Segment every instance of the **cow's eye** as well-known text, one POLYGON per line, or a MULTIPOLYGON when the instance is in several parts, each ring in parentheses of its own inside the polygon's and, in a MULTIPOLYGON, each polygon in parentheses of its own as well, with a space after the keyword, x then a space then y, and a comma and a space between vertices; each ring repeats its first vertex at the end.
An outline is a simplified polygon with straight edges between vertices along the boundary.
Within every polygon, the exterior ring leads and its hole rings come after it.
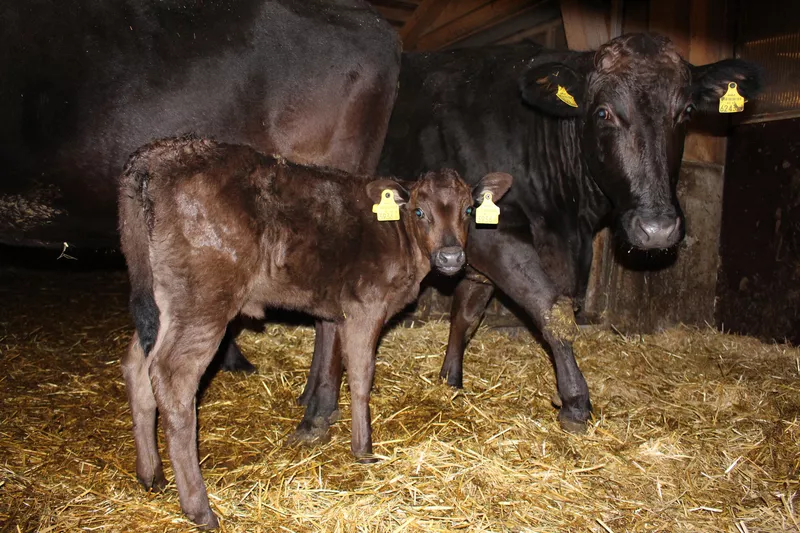
POLYGON ((422 218, 424 215, 423 209, 417 208, 415 209, 415 213, 418 218, 422 218))
POLYGON ((693 104, 689 104, 685 109, 684 112, 684 116, 689 119, 695 110, 695 106, 693 104))
POLYGON ((599 119, 604 120, 608 120, 611 118, 611 114, 609 110, 605 107, 601 107, 596 111, 596 115, 599 119))
POLYGON ((467 216, 471 216, 474 210, 472 206, 468 206, 465 211, 467 216))

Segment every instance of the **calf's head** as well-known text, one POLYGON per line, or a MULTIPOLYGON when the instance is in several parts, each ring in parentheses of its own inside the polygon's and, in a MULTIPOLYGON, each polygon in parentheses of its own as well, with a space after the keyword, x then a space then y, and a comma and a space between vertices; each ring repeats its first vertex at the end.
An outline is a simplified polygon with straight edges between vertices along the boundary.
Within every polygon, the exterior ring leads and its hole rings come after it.
POLYGON ((698 67, 684 61, 668 38, 643 34, 630 34, 614 39, 593 52, 576 54, 565 62, 532 64, 520 80, 522 98, 530 105, 551 115, 575 118, 582 162, 592 178, 613 204, 617 225, 632 246, 644 249, 667 248, 681 241, 684 234, 683 216, 676 197, 676 188, 687 124, 695 112, 718 112, 719 99, 727 90, 730 83, 736 83, 740 94, 746 99, 753 99, 759 91, 760 75, 756 66, 740 60, 726 60, 698 67))
POLYGON ((504 173, 492 173, 485 176, 471 189, 454 170, 444 169, 426 174, 406 188, 396 181, 382 179, 370 182, 367 186, 367 193, 372 200, 377 203, 382 192, 388 189, 394 192, 394 201, 400 206, 401 216, 410 235, 425 256, 430 258, 430 267, 446 275, 455 275, 466 265, 465 251, 469 222, 477 204, 481 202, 486 191, 492 193, 492 201, 498 201, 511 187, 512 177, 504 173))

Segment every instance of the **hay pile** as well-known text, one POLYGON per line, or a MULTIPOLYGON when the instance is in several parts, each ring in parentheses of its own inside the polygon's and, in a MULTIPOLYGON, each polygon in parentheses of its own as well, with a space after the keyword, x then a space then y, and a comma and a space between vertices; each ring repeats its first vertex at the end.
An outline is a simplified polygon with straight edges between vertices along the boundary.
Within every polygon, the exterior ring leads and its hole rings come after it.
MULTIPOLYGON (((343 419, 333 427, 331 442, 313 449, 283 446, 303 412, 293 401, 301 393, 314 340, 309 327, 267 325, 264 333, 246 333, 240 341, 244 352, 259 368, 257 376, 218 374, 203 396, 200 409, 200 456, 212 503, 225 531, 354 531, 705 532, 762 532, 799 531, 800 409, 800 350, 707 330, 677 329, 657 336, 626 338, 611 332, 583 333, 575 347, 592 393, 596 419, 586 436, 567 435, 559 429, 550 399, 555 385, 548 357, 526 333, 514 338, 482 328, 470 345, 465 366, 465 390, 453 391, 437 379, 447 337, 446 323, 389 331, 380 348, 372 404, 375 452, 384 458, 376 465, 357 465, 349 453, 349 396, 343 393, 343 419)), ((27 274, 0 272, 0 357, 4 371, 0 386, 0 528, 4 531, 192 531, 192 525, 181 515, 174 483, 162 494, 144 493, 135 478, 130 420, 118 363, 130 334, 124 274, 27 274)))

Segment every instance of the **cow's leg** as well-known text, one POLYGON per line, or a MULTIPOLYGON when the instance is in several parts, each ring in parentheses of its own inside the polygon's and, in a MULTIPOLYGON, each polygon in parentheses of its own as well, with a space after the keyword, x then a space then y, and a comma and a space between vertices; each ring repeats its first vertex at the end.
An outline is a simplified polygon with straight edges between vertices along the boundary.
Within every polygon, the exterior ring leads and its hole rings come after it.
POLYGON ((305 390, 299 401, 306 398, 306 408, 303 419, 290 438, 290 442, 316 442, 323 441, 327 438, 330 425, 339 418, 338 403, 342 377, 342 365, 341 346, 336 334, 337 325, 327 321, 317 321, 315 347, 312 363, 312 370, 305 390))
POLYGON ((158 491, 162 490, 166 484, 160 455, 158 451, 156 424, 157 407, 148 371, 148 362, 139 342, 138 334, 134 334, 127 353, 123 358, 121 365, 133 421, 133 429, 136 452, 136 472, 137 478, 146 489, 158 491))
POLYGON ((440 377, 447 380, 448 385, 459 388, 463 387, 463 359, 466 346, 472 336, 475 332, 484 314, 487 305, 494 291, 492 284, 478 282, 465 278, 456 287, 451 307, 449 339, 445 357, 440 373, 440 377))
POLYGON ((570 299, 562 296, 543 270, 538 256, 531 243, 497 231, 491 239, 485 238, 471 242, 468 254, 471 265, 489 278, 529 314, 551 348, 561 406, 559 418, 562 428, 571 432, 582 432, 586 430, 586 423, 592 414, 587 383, 576 362, 572 348, 572 341, 576 327, 570 299))
POLYGON ((351 451, 360 463, 372 463, 377 461, 372 455, 370 400, 370 393, 373 383, 375 368, 376 346, 384 321, 376 321, 377 312, 350 317, 337 326, 337 341, 340 345, 342 356, 346 362, 351 399, 352 434, 351 443, 351 451))
POLYGON ((166 333, 162 343, 156 343, 156 347, 150 355, 153 359, 150 373, 157 404, 163 420, 168 448, 182 510, 193 522, 207 529, 218 527, 218 520, 210 508, 207 493, 200 469, 197 444, 196 395, 201 376, 212 359, 224 334, 225 328, 223 324, 217 325, 187 327, 180 330, 166 333))
POLYGON ((241 331, 241 327, 233 320, 228 326, 224 337, 220 345, 219 350, 222 354, 222 363, 220 369, 224 371, 252 373, 256 372, 256 367, 246 359, 240 350, 235 340, 238 335, 241 331))

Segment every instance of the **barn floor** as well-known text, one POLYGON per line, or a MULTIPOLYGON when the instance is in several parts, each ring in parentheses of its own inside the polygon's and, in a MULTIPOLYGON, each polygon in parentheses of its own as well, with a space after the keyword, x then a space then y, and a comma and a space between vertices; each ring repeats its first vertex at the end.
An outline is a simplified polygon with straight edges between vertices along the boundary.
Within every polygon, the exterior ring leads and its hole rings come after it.
MULTIPOLYGON (((447 324, 432 323, 419 328, 392 330, 381 344, 373 403, 375 451, 384 458, 376 465, 355 465, 349 451, 349 399, 343 394, 343 419, 333 427, 331 442, 315 448, 287 448, 284 443, 303 413, 293 400, 301 392, 313 342, 313 331, 305 326, 267 325, 264 334, 245 333, 241 345, 260 373, 250 376, 219 374, 201 399, 199 444, 204 476, 224 531, 356 531, 705 532, 800 532, 800 480, 800 349, 702 330, 677 329, 660 335, 628 338, 609 332, 584 333, 575 348, 592 392, 596 419, 586 436, 571 436, 560 431, 550 399, 554 381, 547 356, 526 333, 515 338, 482 328, 469 348, 464 391, 455 391, 438 383, 437 375, 447 337, 447 324)), ((161 494, 148 494, 136 483, 130 419, 118 362, 131 333, 126 310, 127 287, 123 271, 55 272, 4 269, 0 273, 0 531, 191 531, 191 524, 181 515, 173 483, 161 494)))

